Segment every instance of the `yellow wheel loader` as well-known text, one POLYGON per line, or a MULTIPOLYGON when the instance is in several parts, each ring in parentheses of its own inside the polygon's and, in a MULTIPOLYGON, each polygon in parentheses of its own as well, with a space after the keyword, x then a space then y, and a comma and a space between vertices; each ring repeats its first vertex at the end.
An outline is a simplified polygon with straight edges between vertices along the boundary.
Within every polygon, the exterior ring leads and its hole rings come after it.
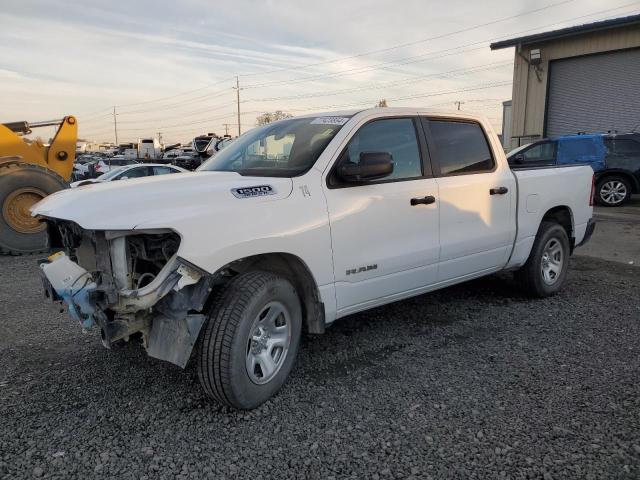
POLYGON ((33 123, 19 122, 0 124, 0 253, 17 255, 42 251, 48 248, 46 226, 31 215, 30 208, 47 195, 68 187, 68 183, 71 178, 75 156, 77 137, 77 122, 75 117, 67 116, 60 120, 33 123), (58 126, 58 130, 50 144, 46 145, 38 140, 31 141, 25 138, 35 127, 58 126))

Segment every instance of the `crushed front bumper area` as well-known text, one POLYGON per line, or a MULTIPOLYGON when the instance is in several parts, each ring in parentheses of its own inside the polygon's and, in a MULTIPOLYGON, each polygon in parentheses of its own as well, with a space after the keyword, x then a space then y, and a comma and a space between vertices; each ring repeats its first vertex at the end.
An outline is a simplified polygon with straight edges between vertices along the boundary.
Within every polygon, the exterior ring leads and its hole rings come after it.
POLYGON ((70 315, 86 329, 96 325, 100 328, 103 344, 108 347, 121 340, 127 341, 133 336, 140 337, 149 355, 185 367, 205 319, 203 312, 205 303, 216 282, 215 276, 201 270, 178 257, 176 245, 169 243, 176 240, 165 232, 92 232, 80 231, 80 237, 73 242, 65 241, 67 253, 59 252, 39 262, 46 297, 52 301, 59 301, 67 305, 70 315))

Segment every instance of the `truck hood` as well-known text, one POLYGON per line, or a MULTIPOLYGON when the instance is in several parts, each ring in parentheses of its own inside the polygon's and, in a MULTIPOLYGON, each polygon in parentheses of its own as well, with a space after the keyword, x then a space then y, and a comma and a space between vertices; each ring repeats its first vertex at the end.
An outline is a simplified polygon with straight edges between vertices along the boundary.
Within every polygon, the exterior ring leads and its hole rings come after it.
POLYGON ((290 178, 261 177, 246 177, 233 172, 204 172, 200 171, 110 182, 98 182, 92 185, 63 190, 47 197, 32 207, 32 215, 72 221, 88 230, 130 230, 147 225, 165 223, 168 229, 177 220, 218 209, 228 211, 232 208, 237 211, 255 204, 280 200, 290 195, 293 183, 290 178), (234 190, 261 186, 268 192, 254 196, 250 193, 240 192, 234 190))

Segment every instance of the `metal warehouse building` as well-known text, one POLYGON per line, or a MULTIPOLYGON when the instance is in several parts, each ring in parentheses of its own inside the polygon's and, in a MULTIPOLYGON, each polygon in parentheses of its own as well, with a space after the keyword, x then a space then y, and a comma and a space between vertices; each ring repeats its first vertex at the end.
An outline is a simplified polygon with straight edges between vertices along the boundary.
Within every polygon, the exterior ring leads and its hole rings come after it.
POLYGON ((498 42, 491 44, 491 50, 515 47, 515 55, 510 125, 505 125, 503 144, 507 150, 543 137, 581 133, 626 133, 640 128, 640 14, 567 28, 498 42))

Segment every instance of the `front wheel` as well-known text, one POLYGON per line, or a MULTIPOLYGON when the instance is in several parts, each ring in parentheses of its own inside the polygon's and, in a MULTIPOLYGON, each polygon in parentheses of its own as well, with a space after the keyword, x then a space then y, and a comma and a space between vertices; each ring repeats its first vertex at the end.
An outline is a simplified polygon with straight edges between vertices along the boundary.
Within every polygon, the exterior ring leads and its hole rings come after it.
POLYGON ((515 272, 515 278, 521 286, 524 292, 532 296, 541 298, 556 294, 563 286, 566 279, 570 249, 568 236, 564 227, 554 222, 545 222, 541 224, 529 257, 525 265, 515 272))
POLYGON ((220 403, 239 409, 252 409, 263 403, 278 392, 285 382, 294 364, 300 340, 302 320, 301 306, 296 290, 288 280, 269 272, 253 271, 236 276, 217 297, 199 339, 198 360, 198 373, 201 385, 209 396, 220 403))
POLYGON ((620 206, 627 202, 631 195, 631 186, 628 180, 620 176, 609 176, 602 179, 598 182, 596 190, 597 194, 597 203, 603 206, 614 207, 620 206))

